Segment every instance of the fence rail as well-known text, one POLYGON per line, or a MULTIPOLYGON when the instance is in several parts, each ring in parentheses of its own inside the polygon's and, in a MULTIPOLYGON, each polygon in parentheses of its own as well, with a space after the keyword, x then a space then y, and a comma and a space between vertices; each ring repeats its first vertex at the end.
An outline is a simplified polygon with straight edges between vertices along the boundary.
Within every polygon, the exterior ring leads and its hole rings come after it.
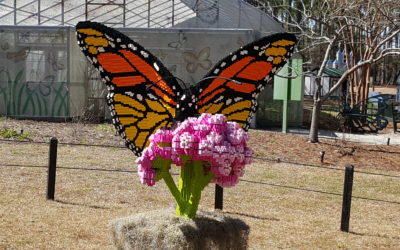
MULTIPOLYGON (((332 165, 330 166, 325 166, 313 164, 299 162, 285 158, 281 157, 272 158, 259 156, 254 156, 253 159, 262 161, 266 161, 280 163, 284 163, 296 165, 306 167, 323 169, 337 171, 343 171, 343 169, 332 165)), ((97 147, 112 148, 127 149, 127 147, 119 145, 110 145, 98 144, 76 143, 66 143, 60 142, 57 144, 61 145, 72 146, 97 147)), ((0 139, 0 142, 11 143, 23 143, 44 144, 49 144, 49 142, 42 141, 20 140, 0 139)), ((396 178, 400 178, 400 175, 395 175, 378 173, 356 170, 353 172, 362 174, 380 176, 396 178)), ((394 153, 400 153, 400 152, 390 152, 392 151, 384 152, 380 151, 378 152, 387 153, 389 154, 394 153)), ((378 151, 373 149, 368 149, 368 151, 374 152, 378 151)))
MULTIPOLYGON (((383 200, 357 196, 352 195, 353 184, 354 166, 347 166, 345 170, 345 174, 343 194, 336 193, 308 188, 291 186, 273 183, 269 183, 260 181, 244 179, 242 177, 241 181, 244 182, 259 185, 268 185, 273 187, 289 189, 335 196, 343 196, 340 230, 345 232, 349 232, 349 226, 351 206, 351 202, 352 198, 362 199, 368 201, 381 202, 400 205, 400 201, 383 200)), ((0 167, 21 167, 44 168, 48 168, 48 176, 46 198, 49 200, 54 200, 55 193, 56 169, 81 170, 94 171, 111 172, 132 173, 136 171, 130 170, 104 169, 102 168, 90 168, 57 166, 57 156, 58 140, 54 137, 50 139, 49 148, 48 166, 29 165, 17 164, 6 164, 0 163, 0 167)), ((264 157, 255 157, 256 160, 269 161, 273 161, 279 163, 286 163, 308 167, 321 168, 327 170, 342 171, 344 170, 336 167, 328 167, 294 162, 286 160, 276 159, 264 157)), ((214 208, 223 210, 223 188, 215 184, 215 191, 214 208)), ((80 143, 59 143, 62 145, 81 146, 111 147, 108 145, 82 144, 80 143)), ((29 143, 48 144, 45 142, 21 141, 8 140, 0 139, 0 142, 14 143, 29 143)), ((400 178, 400 176, 363 172, 359 171, 358 173, 388 177, 400 178)))
MULTIPOLYGON (((342 194, 307 188, 284 185, 275 183, 271 183, 243 178, 241 178, 240 181, 253 184, 264 185, 280 188, 323 194, 337 196, 342 196, 342 194)), ((304 163, 278 158, 259 157, 252 157, 257 160, 274 162, 279 163, 285 163, 305 167, 318 168, 326 170, 338 171, 343 172, 343 168, 332 166, 323 166, 304 163)), ((131 173, 136 173, 136 170, 115 169, 93 168, 66 166, 57 166, 57 169, 59 169, 89 171, 131 173)), ((126 149, 126 147, 120 146, 115 146, 96 144, 72 143, 58 143, 59 145, 78 146, 103 147, 106 148, 117 148, 126 149)), ((2 163, 0 163, 0 167, 15 167, 38 168, 48 168, 48 166, 42 165, 31 165, 2 163)), ((400 205, 400 201, 392 201, 359 196, 352 196, 353 198, 366 200, 400 205)), ((394 178, 400 178, 400 175, 394 175, 361 171, 354 170, 354 173, 394 178)), ((33 141, 0 139, 0 142, 13 143, 26 143, 49 144, 49 142, 39 141, 41 142, 33 141)), ((216 208, 222 209, 222 196, 223 198, 222 190, 216 190, 218 193, 218 198, 216 198, 216 208)), ((178 175, 177 173, 173 173, 173 175, 178 175)))

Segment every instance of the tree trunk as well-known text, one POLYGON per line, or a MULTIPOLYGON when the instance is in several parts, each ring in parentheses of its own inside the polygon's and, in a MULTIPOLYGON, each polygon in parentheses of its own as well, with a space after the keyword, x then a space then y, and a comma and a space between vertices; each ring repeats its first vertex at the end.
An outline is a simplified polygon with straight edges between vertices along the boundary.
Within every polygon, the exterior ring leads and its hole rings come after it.
POLYGON ((314 93, 313 100, 314 100, 312 114, 310 130, 309 138, 309 142, 314 143, 319 142, 318 138, 319 120, 319 116, 321 105, 321 91, 322 87, 321 82, 321 77, 316 77, 315 80, 316 85, 316 89, 314 93))
POLYGON ((309 142, 314 143, 319 142, 318 137, 319 119, 319 114, 321 106, 321 101, 318 99, 314 99, 313 107, 312 112, 312 116, 310 130, 309 138, 309 142))

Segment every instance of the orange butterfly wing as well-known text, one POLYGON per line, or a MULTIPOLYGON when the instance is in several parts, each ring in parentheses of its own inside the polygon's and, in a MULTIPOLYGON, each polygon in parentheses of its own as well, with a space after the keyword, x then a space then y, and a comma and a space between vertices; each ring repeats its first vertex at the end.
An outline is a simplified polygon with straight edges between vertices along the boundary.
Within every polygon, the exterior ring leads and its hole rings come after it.
POLYGON ((99 72, 103 80, 108 86, 107 104, 110 108, 113 122, 120 135, 126 140, 126 144, 136 155, 140 155, 143 149, 148 145, 150 135, 160 128, 170 126, 174 117, 179 94, 183 91, 172 75, 160 61, 149 52, 126 36, 119 32, 100 24, 92 22, 79 22, 76 27, 79 46, 88 59, 99 72))
POLYGON ((272 79, 274 74, 279 71, 290 57, 296 43, 296 39, 294 35, 286 33, 282 33, 266 37, 249 44, 234 52, 219 62, 200 82, 197 87, 198 91, 198 99, 197 104, 199 113, 220 113, 225 115, 228 120, 238 122, 244 129, 248 129, 250 121, 257 109, 257 97, 264 88, 268 81, 272 79))

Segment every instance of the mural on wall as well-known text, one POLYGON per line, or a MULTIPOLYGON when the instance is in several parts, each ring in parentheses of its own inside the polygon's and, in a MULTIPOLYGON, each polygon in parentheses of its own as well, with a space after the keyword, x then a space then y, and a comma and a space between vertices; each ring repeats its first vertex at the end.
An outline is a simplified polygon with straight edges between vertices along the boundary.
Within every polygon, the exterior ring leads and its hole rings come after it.
POLYGON ((67 116, 69 111, 68 93, 65 82, 54 83, 54 76, 49 75, 39 82, 29 81, 24 81, 25 72, 21 70, 14 75, 7 70, 4 70, 0 70, 0 103, 2 103, 1 107, 5 107, 5 110, 1 110, 3 115, 18 116, 49 116, 53 117, 60 116, 67 116))
POLYGON ((199 53, 187 52, 183 52, 182 55, 183 58, 186 63, 186 70, 190 73, 195 73, 198 67, 200 67, 204 69, 204 70, 208 70, 211 68, 212 64, 211 60, 209 60, 210 54, 210 47, 206 47, 202 49, 201 49, 199 53))
POLYGON ((68 49, 66 45, 66 30, 61 29, 57 31, 39 30, 36 32, 25 32, 18 30, 3 30, 0 35, 0 115, 13 116, 38 117, 64 117, 69 115, 69 91, 66 79, 67 71, 67 57, 68 49))
POLYGON ((184 32, 180 31, 179 34, 179 39, 177 41, 173 41, 168 43, 168 47, 176 49, 179 49, 183 47, 187 40, 187 37, 186 37, 184 32))
POLYGON ((11 52, 7 52, 6 54, 6 58, 13 61, 13 62, 17 62, 22 61, 26 59, 30 51, 30 48, 28 47, 26 47, 19 50, 20 51, 11 52))

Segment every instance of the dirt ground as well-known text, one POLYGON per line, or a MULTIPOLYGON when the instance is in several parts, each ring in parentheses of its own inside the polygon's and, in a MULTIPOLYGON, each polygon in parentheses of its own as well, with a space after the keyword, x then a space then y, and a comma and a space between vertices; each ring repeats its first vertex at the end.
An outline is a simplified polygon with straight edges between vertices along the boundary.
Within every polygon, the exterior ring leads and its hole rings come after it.
MULTIPOLYGON (((334 140, 326 139, 320 139, 320 143, 308 143, 306 135, 284 134, 277 132, 258 130, 250 130, 250 146, 255 150, 255 156, 260 158, 277 159, 307 164, 320 164, 320 155, 323 150, 325 153, 323 165, 328 166, 343 167, 349 163, 360 169, 366 168, 371 169, 400 171, 400 146, 372 145, 367 145, 345 141, 339 138, 334 140)), ((48 142, 50 137, 57 137, 60 143, 74 143, 103 145, 119 147, 124 147, 124 143, 120 136, 116 135, 113 126, 109 124, 58 123, 54 123, 25 120, 11 120, 9 119, 0 121, 0 129, 14 130, 20 133, 27 134, 30 141, 48 142)), ((386 130, 385 133, 391 133, 391 130, 386 130)), ((18 135, 10 139, 18 139, 18 135)))
MULTIPOLYGON (((249 249, 400 249, 400 172, 400 147, 365 145, 338 140, 322 140, 317 144, 308 143, 305 136, 258 130, 250 130, 250 143, 255 152, 255 162, 246 167, 246 174, 236 187, 224 189, 224 209, 218 212, 243 220, 250 228, 249 249), (339 231, 343 185, 343 169, 346 164, 353 164, 356 168, 350 225, 350 234, 339 231), (324 163, 320 163, 320 151, 326 151, 324 163)), ((0 131, 16 131, 13 137, 6 139, 40 142, 48 142, 53 135, 59 139, 55 201, 45 200, 46 194, 48 144, 18 143, 0 140, 0 249, 113 249, 110 237, 109 223, 114 219, 173 206, 173 200, 164 183, 158 183, 152 188, 140 184, 136 174, 133 154, 123 146, 122 138, 115 136, 112 126, 107 124, 54 123, 18 120, 0 120, 0 131), (67 145, 62 143, 97 144, 114 147, 95 147, 67 145)), ((214 185, 210 185, 203 191, 199 209, 214 212, 214 185)), ((177 174, 179 169, 172 169, 177 174)))

